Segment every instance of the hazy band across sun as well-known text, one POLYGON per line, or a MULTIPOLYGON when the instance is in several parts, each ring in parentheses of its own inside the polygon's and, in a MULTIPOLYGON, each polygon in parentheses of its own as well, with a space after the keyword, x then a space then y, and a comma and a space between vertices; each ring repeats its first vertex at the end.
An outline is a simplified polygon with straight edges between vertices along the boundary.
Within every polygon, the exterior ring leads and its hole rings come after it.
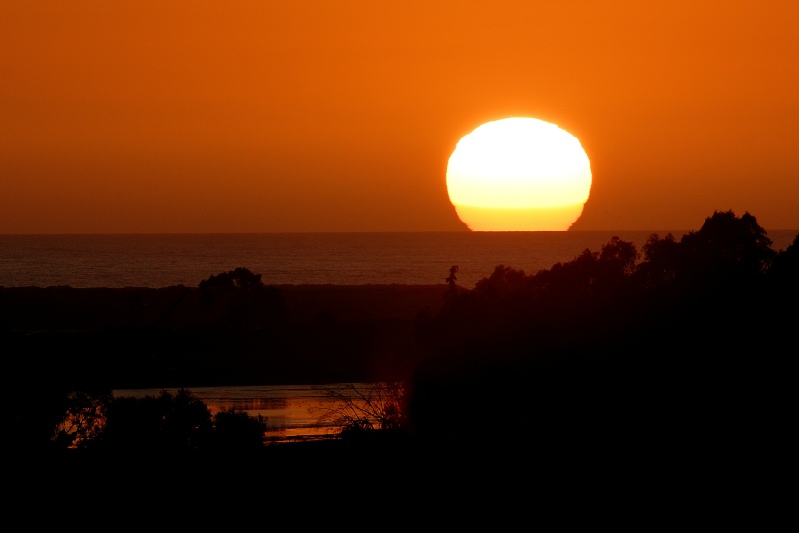
POLYGON ((450 157, 447 169, 447 185, 449 197, 462 221, 473 231, 565 231, 578 219, 589 196, 592 180, 589 160, 578 139, 556 125, 534 118, 511 117, 483 124, 461 139, 450 157))

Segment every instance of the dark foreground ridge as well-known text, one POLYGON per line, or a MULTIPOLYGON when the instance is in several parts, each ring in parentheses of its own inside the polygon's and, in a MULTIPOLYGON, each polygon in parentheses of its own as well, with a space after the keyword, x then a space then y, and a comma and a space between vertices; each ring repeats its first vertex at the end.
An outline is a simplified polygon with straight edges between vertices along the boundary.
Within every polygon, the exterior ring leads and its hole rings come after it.
POLYGON ((414 325, 420 316, 433 316, 443 308, 446 285, 435 286, 371 285, 354 286, 316 285, 265 286, 253 291, 204 291, 196 287, 138 288, 108 288, 32 287, 0 288, 0 311, 5 346, 13 353, 24 349, 31 355, 13 364, 31 364, 29 371, 44 379, 50 373, 78 383, 107 385, 114 389, 131 388, 166 388, 226 385, 307 384, 346 381, 379 381, 394 377, 389 373, 393 358, 401 356, 414 341, 414 325), (381 360, 371 357, 380 351, 381 360))
POLYGON ((101 424, 78 449, 68 449, 75 456, 156 451, 190 457, 203 452, 238 450, 287 464, 300 456, 343 465, 348 456, 402 471, 404 465, 525 465, 529 470, 554 465, 657 465, 664 469, 696 465, 739 473, 757 468, 779 469, 787 456, 790 422, 796 415, 790 395, 795 386, 795 338, 799 315, 799 235, 785 251, 773 251, 767 234, 750 214, 714 213, 698 231, 680 237, 653 235, 639 252, 633 244, 614 238, 598 251, 586 250, 572 261, 530 274, 500 264, 470 291, 458 286, 455 266, 444 284, 432 286, 269 286, 244 268, 213 276, 196 287, 142 289, 0 288, 5 386, 12 394, 13 443, 25 450, 58 448, 52 436, 68 409, 74 409, 76 396, 104 413, 101 424), (212 421, 188 395, 154 400, 149 406, 124 404, 106 396, 111 389, 335 382, 400 383, 392 401, 380 401, 379 425, 353 419, 339 438, 329 442, 262 445, 257 422, 232 415, 212 421))

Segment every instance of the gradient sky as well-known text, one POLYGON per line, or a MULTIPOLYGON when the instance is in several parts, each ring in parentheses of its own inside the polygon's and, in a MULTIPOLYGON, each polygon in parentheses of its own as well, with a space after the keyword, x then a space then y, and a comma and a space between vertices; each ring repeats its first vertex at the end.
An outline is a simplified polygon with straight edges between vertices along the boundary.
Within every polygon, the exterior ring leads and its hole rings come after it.
POLYGON ((0 5, 0 233, 60 233, 350 231, 444 231, 464 229, 446 193, 446 166, 458 140, 482 123, 511 116, 529 116, 552 122, 579 138, 591 161, 593 181, 590 199, 573 230, 697 229, 714 210, 749 211, 766 230, 799 228, 799 1, 740 1, 440 1, 204 1, 198 0, 72 1, 4 0, 0 5))

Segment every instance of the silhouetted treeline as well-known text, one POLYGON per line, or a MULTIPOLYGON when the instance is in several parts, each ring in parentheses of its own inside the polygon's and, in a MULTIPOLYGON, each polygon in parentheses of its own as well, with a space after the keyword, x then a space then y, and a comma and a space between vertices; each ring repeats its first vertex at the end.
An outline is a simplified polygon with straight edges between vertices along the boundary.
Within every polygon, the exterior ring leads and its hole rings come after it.
POLYGON ((67 416, 56 427, 51 439, 56 447, 74 447, 80 450, 121 453, 190 453, 207 451, 220 452, 245 452, 263 447, 263 437, 267 428, 266 419, 231 409, 223 409, 212 415, 207 406, 186 389, 180 389, 174 394, 162 390, 159 394, 140 398, 126 397, 115 398, 112 394, 90 394, 84 391, 71 392, 67 398, 67 416))
POLYGON ((681 237, 651 235, 640 254, 633 244, 614 238, 597 252, 586 250, 572 261, 530 275, 501 264, 472 290, 452 297, 443 313, 422 325, 428 353, 415 372, 409 396, 409 417, 421 434, 456 441, 467 433, 486 446, 498 432, 526 447, 645 454, 712 448, 728 459, 749 446, 780 445, 786 421, 793 415, 789 394, 793 387, 799 302, 799 235, 785 251, 773 251, 767 233, 748 212, 739 218, 731 211, 713 213, 700 228, 681 237), (487 421, 495 428, 479 428, 479 421, 487 421))

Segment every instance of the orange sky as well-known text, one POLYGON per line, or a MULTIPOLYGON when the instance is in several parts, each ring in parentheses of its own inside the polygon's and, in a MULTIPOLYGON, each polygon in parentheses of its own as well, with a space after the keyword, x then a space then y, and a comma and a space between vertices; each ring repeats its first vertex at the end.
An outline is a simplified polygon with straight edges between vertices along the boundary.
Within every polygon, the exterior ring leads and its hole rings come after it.
POLYGON ((136 0, 132 2, 4 0, 0 12, 0 233, 259 232, 288 231, 443 231, 463 229, 446 192, 446 164, 459 139, 484 122, 510 116, 529 116, 553 122, 579 138, 591 160, 593 183, 590 198, 574 229, 696 229, 715 210, 749 211, 766 230, 799 229, 799 3, 795 1, 449 1, 267 1, 136 0))

